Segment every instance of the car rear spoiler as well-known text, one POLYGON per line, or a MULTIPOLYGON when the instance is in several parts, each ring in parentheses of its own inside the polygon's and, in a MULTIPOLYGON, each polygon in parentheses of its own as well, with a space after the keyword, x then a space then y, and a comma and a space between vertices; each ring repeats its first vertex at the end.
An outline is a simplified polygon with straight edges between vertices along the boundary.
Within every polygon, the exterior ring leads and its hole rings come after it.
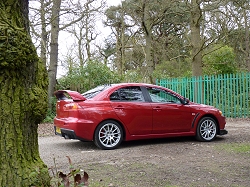
POLYGON ((69 98, 64 94, 66 93, 75 101, 83 101, 88 100, 85 97, 78 92, 69 90, 59 90, 54 93, 54 94, 58 100, 65 100, 69 98))

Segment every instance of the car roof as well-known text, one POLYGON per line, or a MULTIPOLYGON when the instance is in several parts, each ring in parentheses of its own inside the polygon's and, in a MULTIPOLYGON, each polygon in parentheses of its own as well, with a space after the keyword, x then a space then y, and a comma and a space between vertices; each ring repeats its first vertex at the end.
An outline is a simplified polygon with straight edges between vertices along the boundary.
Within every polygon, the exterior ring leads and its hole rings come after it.
POLYGON ((147 83, 135 83, 131 82, 133 83, 120 83, 110 84, 113 86, 157 86, 158 88, 158 85, 155 85, 147 83))
POLYGON ((177 96, 182 97, 180 98, 184 97, 175 92, 167 88, 160 86, 152 84, 146 83, 116 83, 114 84, 107 84, 109 87, 106 89, 102 91, 91 99, 98 100, 102 100, 106 98, 108 94, 109 94, 116 90, 117 89, 122 88, 120 87, 131 86, 138 86, 151 87, 164 89, 170 92, 171 92, 177 96))

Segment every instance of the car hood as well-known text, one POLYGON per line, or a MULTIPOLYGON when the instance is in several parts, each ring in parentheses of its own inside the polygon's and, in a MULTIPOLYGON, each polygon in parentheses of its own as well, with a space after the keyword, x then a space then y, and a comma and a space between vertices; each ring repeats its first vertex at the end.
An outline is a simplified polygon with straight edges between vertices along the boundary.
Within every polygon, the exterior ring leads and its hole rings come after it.
POLYGON ((194 108, 198 108, 196 109, 201 108, 205 109, 206 108, 212 110, 210 109, 216 110, 220 110, 216 108, 215 107, 210 105, 200 104, 192 102, 189 102, 190 107, 194 108))

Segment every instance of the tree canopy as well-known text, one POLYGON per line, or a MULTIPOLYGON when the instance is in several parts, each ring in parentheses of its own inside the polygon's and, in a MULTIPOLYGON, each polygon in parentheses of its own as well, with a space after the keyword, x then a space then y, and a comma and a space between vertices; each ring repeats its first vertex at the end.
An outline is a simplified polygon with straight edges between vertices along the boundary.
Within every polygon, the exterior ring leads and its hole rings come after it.
MULTIPOLYGON (((211 50, 219 50, 218 46, 231 48, 235 60, 234 67, 236 71, 245 71, 250 71, 249 32, 249 1, 237 1, 223 0, 219 1, 175 0, 124 0, 119 4, 115 6, 107 6, 103 0, 101 5, 95 3, 91 0, 84 2, 75 0, 67 3, 68 8, 66 8, 66 4, 62 3, 60 14, 60 31, 68 32, 71 43, 68 50, 70 54, 70 58, 74 60, 74 67, 84 68, 89 60, 98 62, 104 64, 111 70, 123 77, 122 81, 153 82, 164 75, 171 77, 196 76, 203 75, 208 73, 204 68, 207 64, 207 55, 211 56, 211 50), (110 28, 111 34, 101 39, 97 36, 103 35, 101 28, 110 28), (104 24, 100 27, 101 22, 104 24)), ((70 71, 68 63, 68 57, 65 53, 58 56, 64 66, 66 72, 70 71)), ((38 1, 48 3, 47 9, 43 6, 39 9, 46 13, 47 17, 51 17, 50 12, 48 7, 52 7, 49 0, 38 1)), ((37 29, 39 21, 34 18, 32 22, 34 27, 37 29)), ((232 73, 235 71, 223 71, 224 66, 218 66, 221 70, 217 71, 232 73)), ((51 56, 50 51, 47 51, 47 56, 51 56)), ((58 51, 60 53, 60 39, 58 51)))

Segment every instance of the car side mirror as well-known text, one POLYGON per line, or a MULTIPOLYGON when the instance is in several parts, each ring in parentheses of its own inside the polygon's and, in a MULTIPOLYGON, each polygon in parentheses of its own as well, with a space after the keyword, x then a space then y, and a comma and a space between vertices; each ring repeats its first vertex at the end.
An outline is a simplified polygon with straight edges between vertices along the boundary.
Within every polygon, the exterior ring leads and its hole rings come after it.
POLYGON ((184 98, 183 100, 183 104, 186 105, 191 101, 187 98, 184 98))

